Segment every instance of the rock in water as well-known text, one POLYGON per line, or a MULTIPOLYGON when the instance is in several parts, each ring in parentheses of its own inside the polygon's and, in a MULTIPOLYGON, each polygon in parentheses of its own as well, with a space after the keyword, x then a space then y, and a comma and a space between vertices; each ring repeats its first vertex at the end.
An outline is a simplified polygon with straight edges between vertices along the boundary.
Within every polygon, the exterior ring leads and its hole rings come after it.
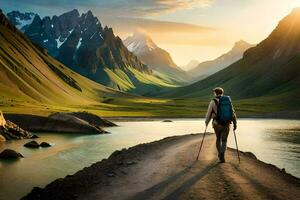
POLYGON ((7 149, 3 150, 0 154, 0 159, 16 159, 23 158, 23 155, 13 150, 9 149, 7 149))
POLYGON ((37 135, 32 135, 31 139, 34 139, 39 138, 37 135))
POLYGON ((26 147, 31 148, 38 148, 41 146, 35 141, 31 141, 23 145, 26 147))
MULTIPOLYGON (((6 139, 4 140, 17 139, 31 138, 32 136, 33 135, 29 132, 24 130, 17 125, 12 122, 8 120, 5 120, 3 113, 0 110, 0 138, 2 138, 2 141, 4 137, 6 139)), ((1 139, 0 140, 1 142, 1 139)))
POLYGON ((172 122, 172 120, 163 120, 163 122, 172 122))
MULTIPOLYGON (((94 134, 102 134, 107 133, 100 127, 103 126, 109 126, 99 123, 103 120, 101 118, 95 115, 85 113, 84 115, 80 114, 80 116, 76 115, 72 113, 58 113, 60 112, 49 115, 48 117, 42 116, 31 115, 23 114, 10 114, 5 117, 19 124, 23 128, 35 132, 44 132, 67 133, 71 133, 94 134), (96 124, 102 124, 99 126, 96 124)), ((105 122, 105 124, 109 124, 109 122, 105 122)))
POLYGON ((109 121, 100 117, 97 115, 87 112, 75 112, 71 113, 67 113, 81 119, 87 122, 92 125, 102 127, 107 127, 118 126, 112 122, 109 121))
POLYGON ((55 113, 51 115, 49 115, 49 119, 47 124, 49 128, 51 127, 57 131, 57 132, 61 132, 80 133, 98 134, 102 134, 106 132, 101 128, 93 125, 84 120, 69 114, 63 113, 55 113))
POLYGON ((42 147, 51 147, 51 145, 50 144, 46 142, 43 142, 39 145, 42 147))

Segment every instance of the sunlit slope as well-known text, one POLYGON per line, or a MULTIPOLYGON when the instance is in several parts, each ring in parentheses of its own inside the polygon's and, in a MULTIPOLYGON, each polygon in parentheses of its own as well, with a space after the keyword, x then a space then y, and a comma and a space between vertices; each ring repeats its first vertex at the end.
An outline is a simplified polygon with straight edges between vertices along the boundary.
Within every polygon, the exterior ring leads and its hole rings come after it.
POLYGON ((34 45, 9 23, 1 13, 0 22, 0 79, 0 91, 3 96, 10 96, 14 99, 21 99, 45 103, 68 104, 80 104, 98 102, 102 100, 105 95, 117 95, 124 96, 125 94, 109 89, 86 78, 85 78, 69 69, 48 55, 43 49, 39 49, 34 45))
POLYGON ((219 86, 225 88, 226 92, 236 99, 247 99, 259 97, 267 97, 268 101, 274 99, 274 102, 282 104, 293 104, 295 99, 300 96, 300 91, 299 87, 300 83, 300 8, 294 10, 280 22, 274 31, 264 40, 256 46, 246 51, 242 59, 231 65, 225 69, 203 80, 183 88, 175 89, 166 95, 170 97, 204 97, 210 95, 214 87, 219 86))

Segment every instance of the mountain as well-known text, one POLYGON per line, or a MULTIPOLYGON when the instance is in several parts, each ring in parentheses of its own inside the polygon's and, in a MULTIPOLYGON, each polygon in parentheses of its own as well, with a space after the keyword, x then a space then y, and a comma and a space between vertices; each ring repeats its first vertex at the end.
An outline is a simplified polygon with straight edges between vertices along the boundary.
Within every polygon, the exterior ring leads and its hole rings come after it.
POLYGON ((93 105, 98 104, 104 101, 109 97, 120 97, 124 96, 132 97, 127 94, 116 91, 94 82, 82 76, 71 70, 47 54, 46 50, 35 45, 7 19, 4 14, 0 11, 0 80, 1 106, 10 105, 11 111, 16 106, 22 107, 23 112, 33 112, 39 104, 43 106, 37 110, 47 110, 49 105, 55 105, 56 109, 60 106, 73 105, 93 105))
POLYGON ((233 48, 228 52, 213 60, 203 62, 197 65, 197 66, 187 72, 192 76, 193 76, 193 79, 197 81, 207 77, 223 69, 233 63, 242 58, 244 52, 248 49, 254 46, 254 45, 248 43, 242 40, 240 40, 234 44, 233 48))
MULTIPOLYGON (((211 96, 212 88, 219 86, 223 87, 227 93, 237 99, 251 99, 251 102, 258 102, 261 97, 269 97, 264 100, 266 105, 272 106, 276 98, 276 105, 288 105, 293 109, 299 108, 298 104, 298 100, 300 96, 300 91, 299 87, 300 83, 300 7, 293 10, 290 14, 281 20, 277 26, 267 38, 254 47, 249 49, 244 53, 243 58, 228 67, 205 79, 188 86, 173 90, 167 95, 175 97, 206 97, 211 96)), ((264 109, 262 107, 256 109, 264 109)))
POLYGON ((23 32, 25 32, 30 24, 31 24, 36 14, 32 12, 28 12, 22 13, 18 11, 13 11, 7 14, 7 18, 20 30, 23 32))
POLYGON ((151 38, 145 33, 141 31, 136 31, 133 35, 128 37, 123 41, 128 50, 135 54, 140 60, 146 64, 152 69, 158 72, 170 77, 173 81, 180 82, 188 82, 188 77, 185 71, 184 71, 175 64, 172 58, 169 53, 165 50, 157 46, 151 38))
POLYGON ((59 16, 53 16, 51 19, 48 15, 42 19, 37 14, 34 18, 32 22, 24 32, 31 41, 48 50, 48 53, 70 68, 84 76, 89 78, 94 81, 113 88, 124 91, 130 91, 135 93, 144 94, 154 90, 158 90, 162 87, 174 87, 167 82, 169 81, 164 81, 161 77, 155 76, 150 68, 139 60, 134 54, 127 50, 119 36, 115 36, 112 29, 106 26, 103 28, 99 20, 89 11, 80 15, 78 10, 74 9, 59 16))
POLYGON ((191 60, 187 65, 183 66, 182 65, 182 69, 183 69, 187 71, 191 70, 198 66, 200 63, 198 60, 191 60))

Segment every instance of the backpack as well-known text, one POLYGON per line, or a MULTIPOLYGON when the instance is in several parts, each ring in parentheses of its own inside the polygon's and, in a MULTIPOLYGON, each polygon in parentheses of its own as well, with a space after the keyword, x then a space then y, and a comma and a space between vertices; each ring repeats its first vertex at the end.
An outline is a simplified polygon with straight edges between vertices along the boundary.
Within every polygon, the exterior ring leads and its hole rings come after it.
POLYGON ((214 99, 214 100, 217 106, 217 114, 215 119, 219 124, 224 125, 229 124, 232 122, 233 116, 233 110, 231 100, 229 96, 221 96, 217 97, 220 100, 214 99))

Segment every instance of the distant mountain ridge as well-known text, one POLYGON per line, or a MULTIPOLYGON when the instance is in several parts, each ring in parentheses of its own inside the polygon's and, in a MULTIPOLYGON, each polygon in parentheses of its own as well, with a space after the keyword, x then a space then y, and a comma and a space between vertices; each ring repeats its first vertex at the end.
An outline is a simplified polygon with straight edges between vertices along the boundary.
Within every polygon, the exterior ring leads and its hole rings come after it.
POLYGON ((244 53, 243 58, 228 67, 205 79, 185 87, 178 88, 169 93, 168 96, 179 97, 206 97, 211 95, 211 90, 215 87, 220 86, 224 88, 226 93, 237 99, 241 99, 252 98, 252 101, 258 101, 260 96, 268 99, 268 103, 272 103, 276 105, 283 105, 291 109, 295 109, 298 104, 298 100, 300 96, 300 15, 300 8, 296 8, 288 15, 281 20, 277 26, 267 38, 254 47, 249 49, 244 53))
POLYGON ((254 45, 248 43, 242 40, 236 42, 233 47, 230 51, 224 54, 213 60, 207 61, 200 63, 195 67, 187 72, 194 77, 194 80, 200 80, 205 78, 223 69, 233 63, 242 58, 244 52, 248 49, 254 46, 254 45))
POLYGON ((157 46, 154 42, 149 35, 141 31, 135 31, 132 36, 128 36, 124 41, 124 44, 127 46, 128 50, 135 54, 140 60, 146 64, 152 69, 158 72, 169 76, 175 80, 183 82, 187 82, 189 78, 188 77, 185 71, 184 71, 175 64, 170 54, 165 50, 157 46))
POLYGON ((192 60, 188 62, 189 63, 181 67, 185 70, 188 71, 189 71, 193 69, 199 65, 201 63, 197 60, 192 60))
POLYGON ((36 14, 32 22, 26 29, 25 34, 35 43, 48 50, 49 54, 56 58, 64 64, 79 73, 97 82, 113 88, 125 91, 130 91, 141 94, 167 86, 172 86, 155 76, 154 76, 151 69, 137 58, 134 54, 127 50, 119 36, 115 36, 112 29, 106 26, 103 28, 99 20, 89 11, 80 15, 78 10, 74 9, 59 16, 55 16, 51 17, 47 16, 42 19, 36 14))

